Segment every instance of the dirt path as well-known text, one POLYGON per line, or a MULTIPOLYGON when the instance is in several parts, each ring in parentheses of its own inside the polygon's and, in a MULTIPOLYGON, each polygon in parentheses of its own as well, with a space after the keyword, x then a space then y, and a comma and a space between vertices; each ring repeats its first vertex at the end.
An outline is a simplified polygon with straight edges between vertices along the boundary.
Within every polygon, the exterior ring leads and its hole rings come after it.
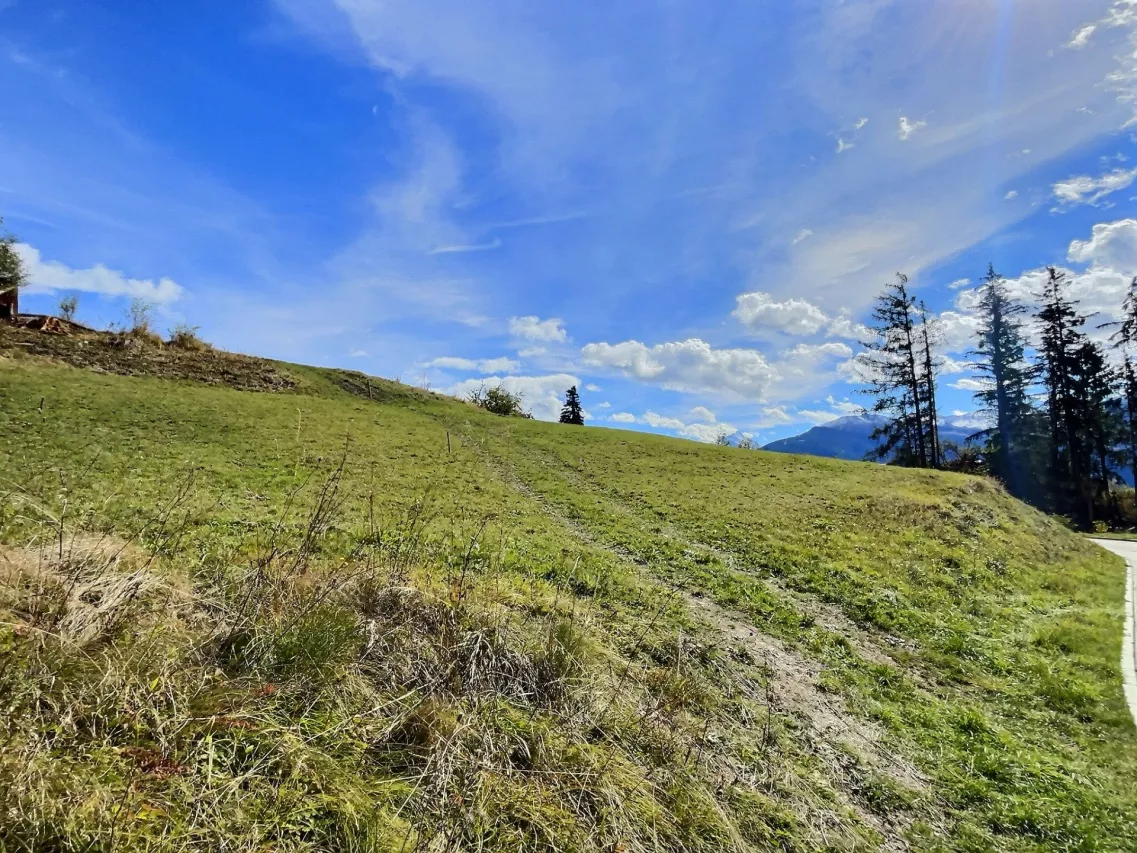
MULTIPOLYGON (((808 750, 822 761, 838 801, 879 834, 883 851, 901 853, 910 849, 905 837, 915 816, 908 812, 880 815, 865 800, 863 790, 869 777, 878 774, 889 777, 898 787, 921 797, 929 792, 929 780, 915 765, 889 748, 887 736, 879 726, 850 712, 842 701, 821 687, 824 665, 773 636, 767 635, 745 614, 723 606, 650 571, 650 566, 622 545, 606 541, 578 520, 570 517, 555 503, 530 485, 510 463, 494 454, 492 449, 452 424, 449 428, 479 460, 518 493, 535 502, 552 521, 566 528, 584 545, 606 551, 648 573, 671 590, 714 644, 741 651, 759 667, 770 690, 763 701, 775 712, 792 721, 808 750)), ((824 629, 843 635, 863 658, 876 663, 897 665, 840 610, 774 581, 765 580, 775 593, 814 617, 824 629)), ((733 555, 689 538, 674 526, 656 521, 652 535, 684 545, 689 550, 713 554, 723 571, 739 572, 733 555)), ((573 472, 565 472, 576 487, 604 498, 610 511, 628 524, 642 528, 646 521, 623 501, 573 472)), ((925 813, 922 818, 941 832, 938 819, 925 813)))
POLYGON ((1137 628, 1135 624, 1137 620, 1137 541, 1094 539, 1097 544, 1124 558, 1127 563, 1125 606, 1125 626, 1122 646, 1121 665, 1125 693, 1135 724, 1137 724, 1137 628))

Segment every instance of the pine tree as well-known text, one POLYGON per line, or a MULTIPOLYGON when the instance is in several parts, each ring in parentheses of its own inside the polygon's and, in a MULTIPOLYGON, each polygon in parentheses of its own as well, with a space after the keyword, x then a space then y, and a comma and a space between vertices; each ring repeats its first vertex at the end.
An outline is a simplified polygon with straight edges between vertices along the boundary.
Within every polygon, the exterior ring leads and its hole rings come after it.
POLYGON ((579 395, 575 385, 567 389, 565 402, 560 414, 559 423, 578 425, 584 425, 584 420, 579 395))
POLYGON ((939 437, 938 414, 935 391, 937 363, 933 351, 933 336, 932 327, 928 317, 926 306, 921 300, 919 308, 921 321, 919 339, 921 350, 921 395, 925 402, 926 417, 925 422, 927 433, 926 441, 929 453, 929 462, 932 468, 941 468, 942 454, 939 437))
POLYGON ((1046 388, 1051 470, 1055 476, 1054 498, 1058 509, 1071 512, 1085 528, 1094 521, 1094 502, 1108 491, 1114 415, 1111 411, 1116 381, 1100 346, 1089 339, 1083 330, 1087 317, 1077 312, 1077 303, 1066 297, 1066 274, 1051 266, 1043 293, 1038 296, 1042 307, 1037 316, 1041 326, 1041 342, 1039 350, 1043 381, 1046 388))
POLYGON ((932 457, 928 448, 933 433, 928 429, 928 414, 925 397, 934 377, 927 384, 923 379, 918 363, 917 331, 914 316, 915 299, 907 292, 907 277, 897 272, 896 280, 880 295, 872 314, 874 325, 869 327, 876 335, 875 340, 863 343, 869 353, 871 372, 867 392, 876 398, 872 411, 885 415, 888 421, 873 432, 872 439, 879 444, 872 454, 873 458, 890 460, 895 464, 917 467, 928 467, 932 457))
POLYGON ((1128 456, 1126 461, 1132 476, 1137 483, 1137 374, 1130 356, 1125 354, 1121 374, 1121 381, 1125 410, 1125 428, 1124 433, 1128 456))
POLYGON ((1086 338, 1077 354, 1077 379, 1082 408, 1082 419, 1091 458, 1090 473, 1096 499, 1099 505, 1109 503, 1109 484, 1113 478, 1117 454, 1115 450, 1121 431, 1121 409, 1115 393, 1119 375, 1110 365, 1103 349, 1098 343, 1086 338))
POLYGON ((992 415, 995 427, 988 435, 986 452, 992 472, 1015 495, 1021 498, 1040 498, 1033 457, 1037 444, 1034 427, 1037 417, 1031 402, 1030 390, 1037 374, 1026 358, 1026 341, 1019 318, 1026 312, 1025 307, 1011 299, 1003 278, 989 265, 976 308, 980 323, 976 348, 971 355, 977 357, 976 369, 987 377, 989 386, 974 394, 984 409, 992 415))
POLYGON ((1137 350, 1137 277, 1134 277, 1123 303, 1123 318, 1119 322, 1103 324, 1103 328, 1112 326, 1117 328, 1111 339, 1114 348, 1123 351, 1123 360, 1120 377, 1124 406, 1125 429, 1124 438, 1128 453, 1127 464, 1133 477, 1137 478, 1137 370, 1133 364, 1134 355, 1137 350))

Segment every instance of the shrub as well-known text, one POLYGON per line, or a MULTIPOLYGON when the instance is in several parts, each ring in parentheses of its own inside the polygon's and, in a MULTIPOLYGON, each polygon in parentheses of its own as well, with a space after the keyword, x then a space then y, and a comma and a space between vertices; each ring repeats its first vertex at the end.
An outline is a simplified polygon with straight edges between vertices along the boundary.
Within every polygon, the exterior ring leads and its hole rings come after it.
POLYGON ((73 294, 60 300, 59 305, 59 315, 64 321, 73 322, 78 308, 78 298, 73 294))
POLYGON ((513 416, 531 418, 532 414, 523 409, 523 399, 521 393, 512 393, 500 385, 489 387, 483 386, 471 391, 467 399, 471 403, 492 413, 502 416, 513 416))
POLYGON ((129 310, 130 332, 137 335, 146 336, 152 334, 152 328, 153 305, 140 297, 136 297, 132 300, 129 310))
POLYGON ((210 345, 199 337, 197 333, 200 328, 183 324, 179 324, 172 329, 167 343, 171 346, 184 350, 201 351, 209 349, 210 345))

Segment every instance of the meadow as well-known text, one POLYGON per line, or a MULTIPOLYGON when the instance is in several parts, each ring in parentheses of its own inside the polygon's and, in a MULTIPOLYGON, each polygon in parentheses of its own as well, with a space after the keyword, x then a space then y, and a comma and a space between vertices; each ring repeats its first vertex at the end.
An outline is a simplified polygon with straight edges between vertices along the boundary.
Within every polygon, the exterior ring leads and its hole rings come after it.
POLYGON ((727 448, 623 431, 496 417, 459 401, 361 374, 164 348, 0 330, 0 850, 873 850, 1126 851, 1137 845, 1137 740, 1117 673, 1125 569, 1120 561, 981 478, 727 448))

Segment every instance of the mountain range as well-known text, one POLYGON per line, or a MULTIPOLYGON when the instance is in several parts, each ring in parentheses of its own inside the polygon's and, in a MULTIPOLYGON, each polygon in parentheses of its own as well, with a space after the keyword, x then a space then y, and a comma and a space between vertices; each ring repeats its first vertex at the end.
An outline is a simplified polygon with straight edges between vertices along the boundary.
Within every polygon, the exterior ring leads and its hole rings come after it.
MULTIPOLYGON (((827 423, 816 426, 797 436, 780 439, 765 445, 763 449, 778 452, 795 453, 851 460, 863 460, 877 446, 871 437, 872 432, 887 421, 883 416, 866 413, 841 417, 827 423)), ((972 412, 941 419, 939 425, 941 442, 953 442, 962 445, 971 437, 984 428, 981 418, 972 412)))

